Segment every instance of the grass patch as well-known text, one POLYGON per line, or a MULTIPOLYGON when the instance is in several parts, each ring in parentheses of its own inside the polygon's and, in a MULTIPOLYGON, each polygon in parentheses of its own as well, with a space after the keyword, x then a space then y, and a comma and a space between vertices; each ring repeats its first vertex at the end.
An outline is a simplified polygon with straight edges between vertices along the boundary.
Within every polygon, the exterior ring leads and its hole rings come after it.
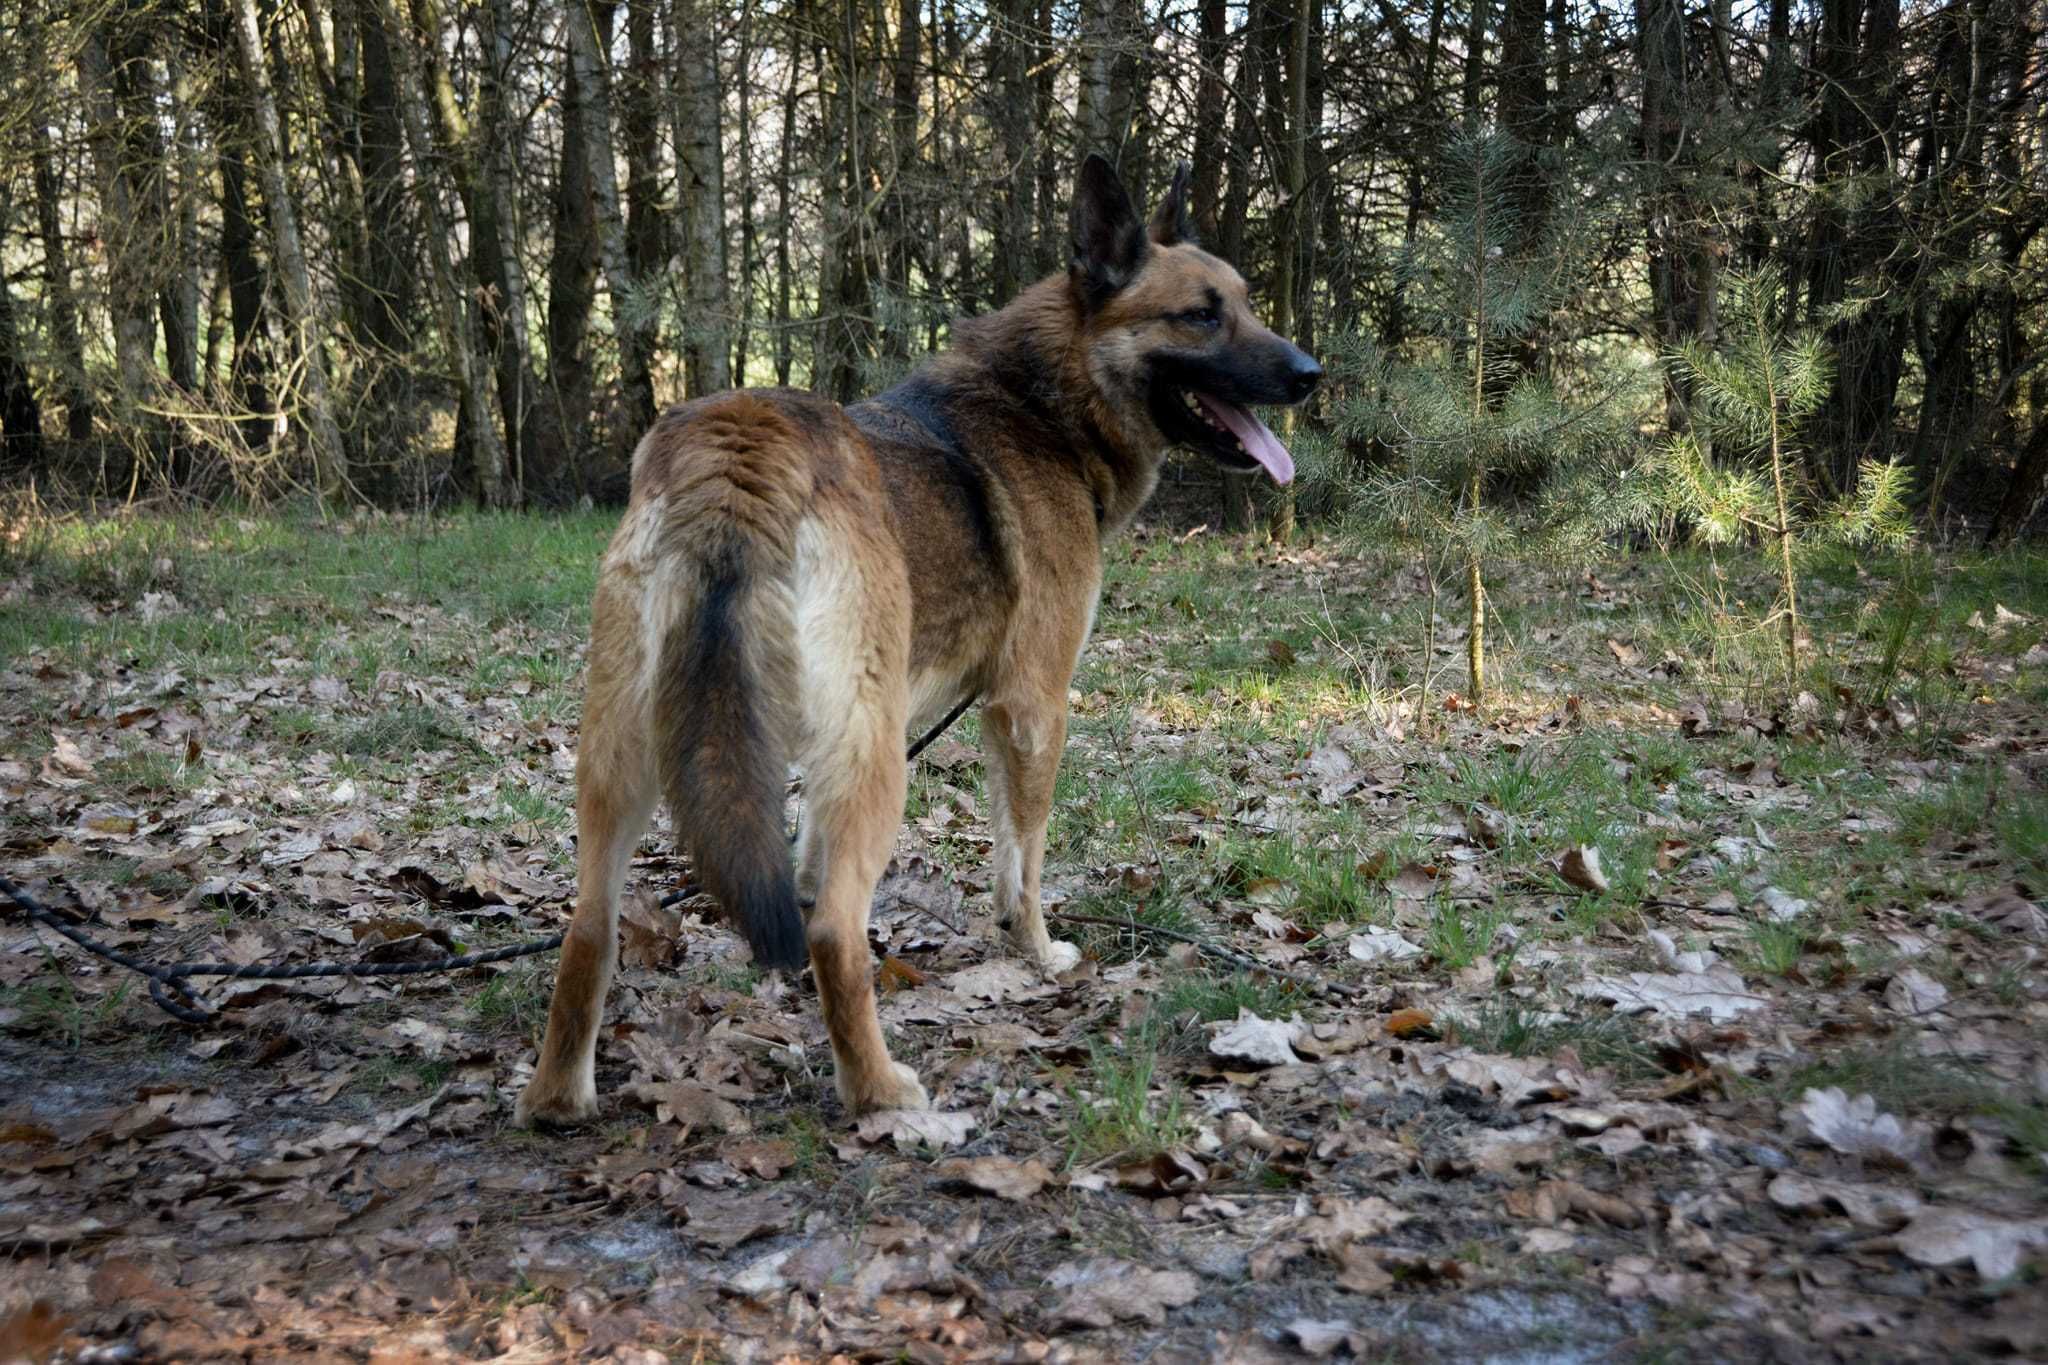
MULTIPOLYGON (((1454 972, 1464 969, 1493 954, 1500 930, 1506 922, 1505 912, 1493 906, 1443 901, 1433 908, 1425 945, 1443 969, 1454 972)), ((1510 950, 1499 965, 1504 966, 1513 958, 1510 950)))
POLYGON ((68 976, 53 964, 47 964, 44 971, 19 987, 0 991, 0 1003, 20 1012, 15 1026, 35 1036, 59 1042, 74 1052, 90 1037, 96 1036, 118 1016, 130 995, 131 979, 123 977, 106 994, 95 997, 81 996, 68 976))
POLYGON ((1141 1160, 1171 1150, 1191 1140, 1195 1129, 1186 1114, 1184 1096, 1177 1085, 1160 1079, 1160 1041, 1153 1030, 1141 1029, 1126 1033, 1121 1046, 1093 1043, 1085 1084, 1080 1077, 1067 1089, 1071 1110, 1067 1130, 1070 1164, 1113 1158, 1141 1160))
POLYGON ((98 776, 104 785, 133 796, 162 797, 172 795, 193 785, 190 772, 181 756, 152 750, 136 750, 103 762, 98 769, 98 776))
POLYGON ((1192 1017, 1200 1023, 1233 1020, 1246 1008, 1264 1018, 1284 1018, 1299 1008, 1301 993, 1290 984, 1241 972, 1224 977, 1192 972, 1174 978, 1158 996, 1152 1008, 1152 1017, 1162 1021, 1180 1021, 1192 1017))
POLYGON ((1089 924, 1070 924, 1074 941, 1084 952, 1107 964, 1116 964, 1158 952, 1172 940, 1143 931, 1147 926, 1185 934, 1198 934, 1203 927, 1179 889, 1164 879, 1140 894, 1115 887, 1074 901, 1067 909, 1073 914, 1118 921, 1130 927, 1089 924))
POLYGON ((1443 1031, 1479 1051, 1514 1056, 1548 1056, 1570 1047, 1588 1068, 1610 1068, 1623 1080, 1647 1079, 1664 1072, 1638 1021, 1621 1014, 1549 1015, 1515 999, 1489 1002, 1473 1015, 1449 1015, 1442 1021, 1443 1031))
POLYGON ((469 731, 440 708, 416 702, 381 710, 341 731, 339 746, 342 752, 356 757, 402 759, 419 752, 449 749, 481 751, 469 731))
POLYGON ((477 1025, 498 1032, 524 1036, 536 1033, 545 1018, 551 990, 552 976, 548 967, 525 964, 502 972, 492 977, 465 1005, 465 1012, 477 1025))

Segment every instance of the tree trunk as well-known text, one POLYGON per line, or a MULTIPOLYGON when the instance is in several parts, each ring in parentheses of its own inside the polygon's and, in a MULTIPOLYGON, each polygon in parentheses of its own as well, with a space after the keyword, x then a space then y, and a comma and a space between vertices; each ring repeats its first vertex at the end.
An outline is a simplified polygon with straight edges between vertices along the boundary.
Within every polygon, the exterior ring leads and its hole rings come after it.
POLYGON ((199 213, 205 181, 193 93, 182 55, 174 48, 169 63, 168 97, 172 118, 171 143, 158 178, 165 185, 160 197, 165 209, 163 222, 166 239, 176 241, 170 259, 164 263, 160 302, 168 378, 187 393, 199 390, 199 350, 200 276, 199 213), (175 191, 170 177, 176 167, 175 191), (170 235, 175 218, 175 238, 170 235))
POLYGON ((794 229, 791 195, 795 171, 794 161, 796 118, 798 108, 803 45, 792 32, 792 50, 787 56, 787 82, 783 95, 776 181, 776 201, 775 288, 772 317, 774 333, 774 365, 777 384, 787 386, 791 381, 794 342, 791 309, 793 274, 791 240, 794 229))
POLYGON ((1461 106, 1465 118, 1469 124, 1481 116, 1484 83, 1486 39, 1494 0, 1470 0, 1465 43, 1461 106))
POLYGON ((117 429, 128 432, 146 430, 156 425, 142 414, 157 385, 155 296, 148 257, 150 243, 128 161, 129 151, 107 40, 93 33, 81 43, 77 59, 80 87, 85 96, 89 139, 100 191, 99 235, 105 247, 108 308, 112 316, 118 388, 117 429))
POLYGON ((687 389, 692 397, 731 388, 727 250, 724 213, 721 90, 717 59, 716 9, 706 0, 675 0, 675 122, 686 291, 683 348, 687 389))
POLYGON ((389 28, 377 0, 339 0, 354 6, 361 46, 359 102, 355 116, 360 141, 365 220, 367 224, 353 326, 359 337, 373 347, 371 406, 384 411, 398 407, 409 388, 401 368, 412 350, 417 302, 414 231, 407 204, 412 192, 404 157, 404 134, 393 51, 407 40, 403 29, 389 28))
MULTIPOLYGON (((1424 207, 1425 169, 1433 161, 1440 142, 1441 119, 1437 110, 1437 72, 1446 5, 1445 0, 1432 0, 1415 115, 1410 124, 1416 148, 1408 159, 1405 181, 1402 245, 1405 250, 1412 250, 1419 231, 1424 207)), ((1406 339, 1408 329, 1407 302, 1408 281, 1404 272, 1393 289, 1383 341, 1390 350, 1399 347, 1406 339)))
POLYGON ((1199 120, 1195 131, 1190 184, 1190 215, 1198 235, 1207 243, 1216 243, 1224 160, 1224 124, 1220 112, 1228 106, 1228 89, 1225 76, 1228 0, 1199 0, 1197 54, 1199 68, 1196 104, 1207 115, 1199 120))
POLYGON ((1078 31, 1076 37, 1076 54, 1079 67, 1076 136, 1081 156, 1097 151, 1115 163, 1118 157, 1121 130, 1112 128, 1112 75, 1115 62, 1115 20, 1117 0, 1079 0, 1078 31))
POLYGON ((317 489, 323 499, 340 499, 348 485, 340 434, 333 413, 321 344, 327 329, 311 285, 285 172, 286 159, 254 0, 235 0, 236 29, 242 78, 256 128, 273 248, 283 292, 285 319, 292 350, 303 371, 302 407, 317 489))
POLYGON ((753 161, 752 56, 755 27, 754 0, 743 0, 739 20, 737 66, 733 81, 737 88, 739 191, 741 257, 737 279, 739 297, 734 308, 732 378, 738 387, 747 387, 755 297, 755 279, 758 263, 757 195, 753 161))
MULTIPOLYGON (((264 303, 268 277, 258 255, 258 222, 251 194, 250 153, 258 150, 258 138, 250 123, 247 101, 232 96, 225 82, 214 82, 206 104, 220 184, 220 291, 225 293, 231 338, 227 391, 236 414, 235 426, 244 447, 258 451, 268 448, 273 430, 264 303)), ((225 64, 237 63, 236 22, 219 0, 210 0, 204 12, 210 52, 225 64)), ((207 367, 209 382, 214 382, 216 332, 209 332, 207 367)))
MULTIPOLYGON (((459 450, 467 448, 473 492, 481 507, 509 506, 514 491, 508 480, 505 448, 490 409, 489 370, 479 355, 471 311, 471 294, 458 274, 449 251, 454 237, 443 219, 440 198, 429 183, 420 200, 433 286, 434 311, 441 344, 455 373, 459 450)), ((398 103, 418 175, 438 150, 429 129, 429 96, 406 44, 393 44, 398 103)), ((386 28, 396 35, 404 30, 393 0, 381 0, 386 28)))
POLYGON ((97 405, 88 385, 68 253, 61 222, 61 188, 55 166, 53 138, 48 118, 38 117, 34 131, 34 175, 38 228, 44 254, 44 279, 52 340, 59 368, 58 393, 66 408, 66 432, 73 442, 89 441, 97 405))
POLYGON ((518 21, 509 0, 490 0, 484 37, 490 55, 482 76, 483 145, 477 198, 482 211, 471 227, 481 240, 473 252, 479 281, 484 286, 487 336, 497 369, 497 395, 510 461, 511 501, 524 502, 528 467, 534 458, 535 436, 528 418, 539 386, 533 377, 526 277, 520 256, 519 192, 514 138, 517 128, 506 93, 511 84, 512 40, 518 21))
MULTIPOLYGON (((629 64, 619 73, 612 95, 627 170, 624 188, 626 245, 629 275, 654 294, 653 282, 667 277, 675 245, 670 211, 663 202, 672 184, 663 162, 664 127, 670 103, 666 81, 671 70, 679 88, 685 79, 683 68, 690 59, 678 25, 658 23, 656 0, 624 0, 629 64), (657 51, 657 34, 667 30, 670 52, 665 56, 657 51)), ((683 131, 678 125, 672 139, 678 153, 678 171, 683 131)), ((691 382, 687 392, 693 397, 698 390, 691 382)), ((691 321, 685 316, 686 335, 691 321)))
POLYGON ((597 255, 594 213, 581 104, 582 96, 573 61, 564 61, 561 158, 554 189, 547 314, 548 389, 551 412, 545 479, 584 491, 594 403, 589 331, 596 295, 597 255))
MULTIPOLYGON (((1231 106, 1232 128, 1225 159, 1228 177, 1215 238, 1220 256, 1244 269, 1250 267, 1245 255, 1247 222, 1255 171, 1254 158, 1259 139, 1260 84, 1256 78, 1266 45, 1265 37, 1274 0, 1248 0, 1246 25, 1239 35, 1237 62, 1233 73, 1231 106)), ((1241 533, 1251 530, 1255 520, 1254 487, 1258 474, 1226 470, 1222 471, 1220 489, 1222 527, 1228 532, 1241 533)))
MULTIPOLYGON (((923 44, 922 0, 896 0, 896 39, 892 62, 890 100, 890 158, 882 204, 882 232, 887 251, 886 286, 895 300, 883 317, 882 342, 884 354, 901 363, 908 359, 916 319, 912 316, 912 264, 918 253, 915 238, 919 231, 915 191, 920 177, 918 140, 919 70, 923 44)), ((928 282, 936 270, 927 269, 928 282)))
POLYGON ((1643 203, 1645 251, 1655 343, 1664 357, 1665 425, 1673 433, 1690 428, 1691 389, 1669 357, 1682 342, 1712 334, 1713 257, 1705 236, 1706 211, 1692 200, 1691 191, 1704 171, 1691 152, 1698 139, 1690 121, 1701 114, 1686 95, 1689 65, 1682 0, 1637 0, 1638 60, 1642 78, 1641 157, 1644 168, 1643 203))
POLYGON ((1035 13, 1034 0, 1005 0, 993 10, 990 44, 991 87, 997 92, 990 112, 1001 147, 1000 198, 995 227, 992 302, 1000 308, 1031 281, 1036 261, 1032 240, 1034 169, 1031 163, 1032 98, 1027 68, 1032 51, 1028 32, 1035 13))
POLYGON ((858 390, 870 326, 868 315, 866 197, 860 172, 860 69, 855 14, 858 6, 850 1, 829 22, 835 39, 821 59, 821 96, 824 106, 821 170, 822 226, 818 316, 814 334, 812 389, 845 403, 853 400, 858 390))
MULTIPOLYGON (((0 473, 11 477, 41 468, 44 457, 42 418, 30 381, 12 288, 4 272, 0 272, 0 473)), ((0 180, 0 235, 12 225, 11 186, 0 180)))
MULTIPOLYGON (((1061 166, 1052 137, 1040 135, 1036 198, 1037 202, 1036 267, 1034 274, 1041 277, 1066 267, 1070 246, 1064 228, 1065 201, 1060 198, 1061 166)), ((1037 31, 1041 38, 1033 56, 1032 69, 1038 73, 1035 80, 1033 129, 1044 129, 1052 127, 1056 114, 1054 82, 1058 47, 1054 29, 1054 0, 1039 0, 1037 31)))
MULTIPOLYGON (((1281 337, 1293 337, 1301 316, 1296 306, 1303 232, 1309 134, 1307 108, 1309 41, 1314 20, 1313 8, 1320 0, 1297 0, 1287 28, 1285 71, 1286 125, 1284 147, 1284 202, 1278 243, 1273 328, 1281 337)), ((1269 532, 1275 543, 1290 543, 1295 532, 1295 502, 1292 484, 1277 489, 1269 515, 1269 532)), ((1283 409, 1280 435, 1283 443, 1291 442, 1297 428, 1297 408, 1283 409)))
POLYGON ((612 143, 611 81, 606 59, 609 46, 609 22, 601 29, 594 11, 598 0, 575 0, 566 7, 569 50, 579 93, 578 112, 595 223, 595 236, 611 303, 613 327, 621 355, 621 385, 627 423, 634 442, 653 422, 656 410, 650 370, 657 313, 652 300, 643 297, 631 270, 612 143))

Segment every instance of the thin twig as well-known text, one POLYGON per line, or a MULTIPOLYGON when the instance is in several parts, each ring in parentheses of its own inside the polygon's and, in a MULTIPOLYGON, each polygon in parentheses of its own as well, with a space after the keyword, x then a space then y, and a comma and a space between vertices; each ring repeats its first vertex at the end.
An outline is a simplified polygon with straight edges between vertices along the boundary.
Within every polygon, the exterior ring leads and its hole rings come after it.
POLYGON ((1194 946, 1200 951, 1252 970, 1256 970, 1314 991, 1324 991, 1347 998, 1356 998, 1360 993, 1359 989, 1337 981, 1306 977, 1269 964, 1242 952, 1184 932, 1135 920, 1060 912, 1048 912, 1047 917, 1060 922, 1108 927, 1146 933, 1194 946))

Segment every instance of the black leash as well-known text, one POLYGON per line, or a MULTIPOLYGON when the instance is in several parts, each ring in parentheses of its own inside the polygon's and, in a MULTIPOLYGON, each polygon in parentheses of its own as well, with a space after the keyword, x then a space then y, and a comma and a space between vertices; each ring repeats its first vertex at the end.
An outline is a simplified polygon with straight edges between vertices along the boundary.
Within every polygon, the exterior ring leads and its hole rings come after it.
MULTIPOLYGON (((365 978, 396 977, 452 972, 545 953, 560 947, 566 935, 559 933, 495 949, 403 963, 343 963, 319 962, 288 966, 216 963, 157 963, 134 957, 101 941, 40 904, 32 895, 6 878, 0 876, 0 891, 22 909, 30 921, 46 926, 96 956, 148 978, 151 999, 161 1010, 186 1023, 205 1024, 216 1022, 218 1013, 208 1010, 184 982, 194 978, 234 980, 293 980, 333 977, 365 978)), ((979 694, 970 694, 906 751, 906 762, 913 760, 961 717, 979 694)), ((666 908, 698 894, 696 887, 686 882, 682 888, 661 899, 666 908)))

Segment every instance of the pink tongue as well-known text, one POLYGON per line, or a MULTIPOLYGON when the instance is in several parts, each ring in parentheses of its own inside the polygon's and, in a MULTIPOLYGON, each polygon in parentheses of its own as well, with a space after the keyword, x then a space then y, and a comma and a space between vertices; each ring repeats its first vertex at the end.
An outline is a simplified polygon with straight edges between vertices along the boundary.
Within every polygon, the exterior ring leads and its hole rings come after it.
POLYGON ((1263 466, 1275 483, 1285 485, 1292 480, 1295 470, 1291 456, 1275 435, 1258 419, 1242 408, 1199 392, 1195 396, 1205 409, 1235 435, 1249 454, 1263 466))

